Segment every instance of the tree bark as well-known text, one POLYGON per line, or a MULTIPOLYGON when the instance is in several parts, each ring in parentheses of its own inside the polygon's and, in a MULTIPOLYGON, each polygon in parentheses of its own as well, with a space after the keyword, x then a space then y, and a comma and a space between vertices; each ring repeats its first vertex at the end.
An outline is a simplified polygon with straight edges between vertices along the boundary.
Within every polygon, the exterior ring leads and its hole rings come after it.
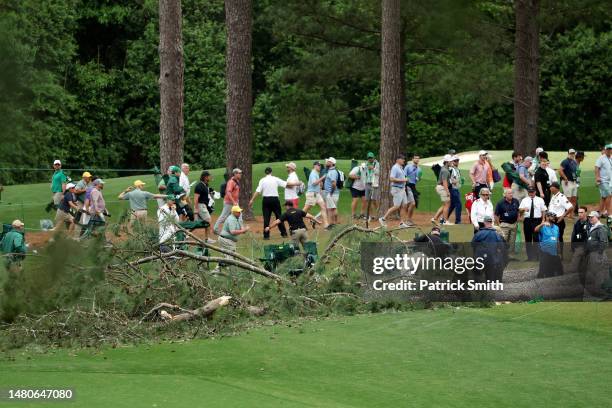
POLYGON ((246 219, 253 219, 253 214, 248 205, 252 192, 252 45, 252 0, 225 0, 225 13, 227 37, 226 52, 226 71, 227 91, 226 114, 226 161, 228 170, 238 167, 244 172, 240 183, 240 204, 244 211, 242 216, 246 219))
POLYGON ((539 94, 539 27, 538 18, 540 6, 539 0, 517 0, 515 10, 516 25, 515 40, 514 97, 514 125, 513 144, 514 150, 523 154, 533 154, 537 146, 538 140, 539 94))
POLYGON ((381 172, 380 176, 381 212, 386 211, 391 202, 390 191, 389 172, 396 159, 402 145, 402 105, 401 50, 400 0, 382 0, 381 59, 381 129, 380 158, 381 172))
POLYGON ((184 132, 183 106, 184 102, 184 86, 183 82, 184 68, 182 40, 182 12, 180 0, 159 0, 159 28, 160 40, 159 44, 160 72, 159 82, 160 90, 160 164, 162 172, 165 172, 170 165, 180 165, 183 160, 184 132))

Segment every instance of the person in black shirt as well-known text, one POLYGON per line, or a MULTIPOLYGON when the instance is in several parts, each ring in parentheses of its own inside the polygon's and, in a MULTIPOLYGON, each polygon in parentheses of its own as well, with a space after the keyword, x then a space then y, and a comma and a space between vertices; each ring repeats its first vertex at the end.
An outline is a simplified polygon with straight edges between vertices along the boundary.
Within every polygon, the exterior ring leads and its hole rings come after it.
POLYGON ((194 191, 194 201, 196 208, 195 218, 208 223, 208 225, 205 229, 205 238, 207 243, 215 243, 216 241, 209 238, 210 232, 211 214, 213 210, 209 203, 215 202, 211 200, 214 190, 208 186, 212 178, 211 174, 206 170, 201 173, 200 180, 197 184, 194 191))
POLYGON ((586 250, 586 244, 590 227, 587 215, 587 207, 581 206, 578 211, 578 218, 573 227, 571 238, 571 247, 573 252, 569 267, 567 269, 569 273, 576 273, 586 269, 587 266, 588 254, 586 250))
POLYGON ((71 213, 71 209, 78 212, 77 202, 77 198, 75 192, 75 184, 69 183, 66 187, 62 200, 61 200, 56 213, 56 223, 55 228, 57 228, 63 224, 68 222, 69 226, 68 231, 71 232, 74 230, 75 226, 74 218, 71 213))
POLYGON ((287 222, 289 225, 290 234, 297 248, 301 244, 303 248, 308 238, 306 227, 304 222, 304 218, 307 218, 319 224, 323 223, 317 219, 312 215, 307 213, 300 209, 294 208, 293 201, 289 200, 285 202, 286 211, 281 215, 279 219, 274 220, 268 227, 264 227, 266 232, 273 228, 281 223, 287 222))
POLYGON ((415 237, 414 242, 419 243, 427 243, 428 245, 424 252, 430 256, 445 257, 449 253, 451 246, 447 243, 442 240, 440 235, 441 231, 440 227, 434 226, 429 234, 425 234, 415 237))
POLYGON ((548 173, 546 169, 549 164, 548 159, 542 158, 539 166, 535 172, 534 176, 534 180, 536 191, 536 195, 544 199, 546 206, 548 206, 550 201, 550 184, 551 182, 549 178, 548 173))
POLYGON ((514 245, 516 237, 517 227, 517 223, 519 215, 519 203, 517 199, 513 198, 513 190, 509 188, 504 190, 504 198, 496 204, 495 213, 496 222, 500 227, 502 231, 502 236, 508 245, 514 245))

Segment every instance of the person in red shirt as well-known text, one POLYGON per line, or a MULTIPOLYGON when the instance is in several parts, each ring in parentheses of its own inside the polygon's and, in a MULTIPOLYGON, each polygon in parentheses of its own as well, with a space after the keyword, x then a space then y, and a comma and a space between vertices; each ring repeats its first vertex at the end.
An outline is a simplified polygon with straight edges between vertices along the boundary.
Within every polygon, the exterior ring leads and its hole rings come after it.
POLYGON ((228 216, 231 214, 231 210, 233 206, 238 206, 239 204, 240 180, 242 176, 242 170, 238 168, 234 168, 232 172, 232 178, 229 179, 227 183, 224 198, 224 202, 223 209, 219 217, 214 225, 213 230, 215 234, 219 235, 219 229, 223 224, 228 216))

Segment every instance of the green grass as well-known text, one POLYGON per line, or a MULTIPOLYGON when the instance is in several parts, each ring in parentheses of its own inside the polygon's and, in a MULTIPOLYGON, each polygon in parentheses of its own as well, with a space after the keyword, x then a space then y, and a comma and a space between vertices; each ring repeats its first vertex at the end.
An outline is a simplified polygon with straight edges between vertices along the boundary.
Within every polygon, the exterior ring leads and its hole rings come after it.
MULTIPOLYGON (((83 407, 288 407, 297 406, 336 407, 392 407, 397 406, 514 407, 554 406, 558 407, 609 406, 609 379, 612 372, 612 303, 540 303, 507 305, 486 309, 446 309, 358 316, 263 327, 235 337, 180 343, 81 351, 61 350, 42 355, 23 352, 0 361, 0 387, 73 387, 77 396, 74 402, 54 406, 83 407)), ((40 406, 36 404, 4 404, 0 406, 40 406)))
MULTIPOLYGON (((39 219, 49 218, 54 220, 55 213, 46 214, 43 207, 50 201, 50 188, 49 183, 23 185, 6 186, 0 204, 0 221, 9 222, 16 218, 22 219, 26 224, 26 228, 33 229, 39 229, 39 219)), ((146 190, 156 192, 153 175, 134 175, 134 176, 108 179, 104 191, 109 210, 113 216, 110 222, 117 222, 119 217, 128 207, 127 202, 122 202, 117 199, 118 194, 137 179, 141 179, 147 183, 146 190)), ((582 166, 583 170, 583 184, 580 189, 580 203, 596 203, 599 198, 597 189, 594 183, 593 167, 598 154, 594 152, 587 152, 586 159, 582 166)), ((435 181, 433 172, 429 168, 424 168, 423 179, 418 186, 421 196, 420 211, 435 211, 439 205, 439 199, 434 190, 435 181)), ((264 174, 264 168, 270 165, 273 169, 274 174, 282 178, 286 176, 284 162, 257 164, 253 166, 254 186, 264 174)), ((350 214, 350 191, 344 189, 341 193, 339 208, 340 213, 344 215, 350 214)), ((510 157, 511 151, 493 151, 494 161, 499 165, 510 157)), ((223 179, 223 169, 213 169, 212 173, 214 178, 212 184, 217 190, 223 179)), ((303 167, 311 167, 312 160, 297 161, 298 169, 298 174, 301 180, 305 180, 303 167)), ((551 152, 549 157, 556 168, 565 155, 561 152, 551 152)), ((338 167, 348 174, 351 160, 338 160, 338 167)), ((472 163, 461 163, 464 177, 469 181, 468 170, 472 163)), ((496 201, 501 198, 502 191, 501 187, 496 187, 492 198, 496 201)), ((257 200, 254 208, 255 214, 261 214, 261 200, 257 200)), ((193 170, 189 178, 193 181, 199 177, 199 171, 193 170)), ((156 206, 155 202, 150 202, 149 209, 150 214, 154 215, 156 206)), ((439 158, 422 158, 422 164, 439 158)), ((461 192, 465 193, 469 190, 469 186, 464 186, 461 192)), ((79 179, 79 174, 71 174, 75 180, 79 179)), ((220 208, 214 212, 219 215, 220 208)), ((300 199, 302 206, 304 198, 300 199)))

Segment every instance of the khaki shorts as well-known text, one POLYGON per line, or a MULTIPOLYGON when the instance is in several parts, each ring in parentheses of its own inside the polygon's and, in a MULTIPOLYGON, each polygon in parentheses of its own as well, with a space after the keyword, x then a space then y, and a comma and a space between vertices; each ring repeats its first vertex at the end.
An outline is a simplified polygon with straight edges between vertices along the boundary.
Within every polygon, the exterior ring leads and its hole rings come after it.
POLYGON ((325 192, 323 196, 325 200, 326 207, 329 209, 336 209, 339 198, 339 192, 336 192, 332 194, 325 192))
POLYGON ((316 192, 307 192, 306 195, 306 199, 305 204, 309 206, 313 206, 318 205, 321 207, 325 205, 323 198, 321 194, 316 192))
POLYGON ((563 193, 568 197, 576 197, 577 195, 578 187, 576 182, 574 181, 562 181, 563 193))
MULTIPOLYGON (((232 252, 236 252, 236 249, 237 243, 234 241, 219 235, 218 240, 219 244, 220 242, 221 248, 222 248, 232 252)), ((225 257, 228 258, 232 258, 232 256, 226 254, 225 257)))
POLYGON ((71 214, 64 211, 60 209, 58 209, 56 213, 56 217, 55 219, 56 223, 65 222, 73 222, 74 218, 71 214))
POLYGON ((299 247, 300 243, 303 247, 306 241, 307 243, 308 237, 307 230, 303 228, 299 228, 301 229, 297 229, 290 232, 291 237, 297 247, 299 247))
POLYGON ((398 187, 391 187, 391 192, 390 190, 393 200, 393 206, 396 207, 401 207, 402 205, 406 205, 408 204, 408 200, 407 196, 406 191, 404 188, 398 187))
POLYGON ((199 218, 203 221, 209 222, 210 224, 211 218, 210 213, 209 213, 206 205, 200 203, 197 208, 198 208, 196 215, 199 218))
POLYGON ((144 210, 136 210, 131 212, 130 217, 130 222, 132 223, 137 220, 142 223, 146 223, 147 218, 148 214, 148 211, 143 209, 144 210))
POLYGON ((62 199, 63 199, 63 193, 59 192, 55 192, 57 193, 53 193, 52 198, 53 202, 56 206, 60 204, 62 199))
POLYGON ((366 184, 365 193, 366 199, 373 201, 379 201, 380 197, 380 189, 377 185, 376 187, 372 186, 372 184, 366 184))
POLYGON ((446 189, 441 185, 437 185, 435 189, 441 200, 441 202, 445 203, 450 201, 450 194, 448 190, 446 189))

